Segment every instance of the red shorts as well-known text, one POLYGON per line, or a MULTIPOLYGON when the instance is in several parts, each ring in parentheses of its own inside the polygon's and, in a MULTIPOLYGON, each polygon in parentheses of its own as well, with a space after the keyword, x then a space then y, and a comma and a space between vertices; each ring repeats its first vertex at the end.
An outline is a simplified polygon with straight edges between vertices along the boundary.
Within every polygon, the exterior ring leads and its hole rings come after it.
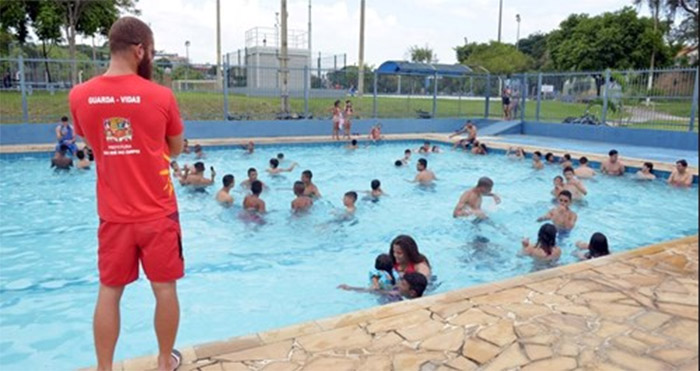
POLYGON ((98 235, 99 246, 98 251, 98 266, 101 283, 108 286, 122 286, 132 282, 139 277, 139 260, 149 280, 155 282, 167 282, 176 280, 184 276, 184 261, 182 252, 181 231, 177 212, 166 217, 151 221, 138 223, 116 223, 100 220, 98 235))

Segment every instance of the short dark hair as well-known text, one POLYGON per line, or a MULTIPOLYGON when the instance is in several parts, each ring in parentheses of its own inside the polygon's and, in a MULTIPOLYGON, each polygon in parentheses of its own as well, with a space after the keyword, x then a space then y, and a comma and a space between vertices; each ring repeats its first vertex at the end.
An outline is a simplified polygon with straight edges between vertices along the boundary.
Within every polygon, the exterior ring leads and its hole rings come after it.
POLYGON ((554 180, 558 180, 556 179, 563 181, 563 177, 558 175, 554 177, 554 180))
POLYGON ((580 164, 584 164, 588 163, 588 161, 587 157, 584 156, 580 158, 579 161, 580 164))
POLYGON ((424 158, 420 158, 418 161, 418 163, 422 165, 423 167, 427 168, 427 160, 424 158))
POLYGON ((68 122, 69 120, 67 116, 62 116, 61 118, 61 122, 68 122))
POLYGON ((202 146, 200 144, 196 144, 194 147, 194 151, 197 152, 201 152, 202 150, 202 146))
POLYGON ((295 181, 294 185, 293 186, 293 191, 295 195, 300 195, 304 193, 305 187, 304 183, 300 181, 295 181))
POLYGON ((563 158, 567 160, 571 160, 571 158, 572 158, 570 154, 567 153, 563 155, 563 158))
POLYGON ((152 47, 153 43, 153 35, 152 31, 146 23, 134 17, 126 16, 120 18, 112 24, 108 34, 110 52, 112 54, 125 51, 131 46, 141 44, 152 47))
POLYGON ((568 166, 562 170, 564 174, 568 172, 572 172, 573 174, 574 170, 573 168, 574 167, 568 166))
POLYGON ((408 153, 412 153, 411 149, 406 149, 404 152, 404 154, 408 153))
POLYGON ((64 155, 65 155, 65 153, 69 151, 69 147, 67 145, 63 144, 62 143, 59 147, 59 152, 64 155))
POLYGON ((678 164, 684 167, 688 167, 688 164, 686 160, 685 159, 681 159, 677 161, 676 160, 676 164, 678 164))
POLYGON ((309 170, 305 170, 302 172, 302 176, 305 176, 309 178, 310 179, 312 179, 313 175, 311 171, 309 170))
POLYGON ((482 177, 478 179, 477 187, 493 188, 494 184, 493 180, 488 177, 482 177))
POLYGON ((371 181, 371 187, 374 191, 375 190, 379 188, 381 184, 379 180, 377 179, 375 179, 371 181))
POLYGON ((609 156, 618 155, 619 152, 617 150, 613 149, 609 151, 609 156))
POLYGON ((644 166, 648 167, 650 171, 653 171, 654 165, 652 162, 646 162, 645 161, 644 166))
POLYGON ((251 191, 254 195, 258 195, 262 192, 263 186, 261 181, 257 180, 251 183, 251 191))
POLYGON ((357 200, 358 196, 357 193, 353 191, 348 191, 350 192, 346 192, 344 196, 346 197, 350 197, 353 201, 353 202, 357 200))
POLYGON ((272 167, 273 168, 277 168, 279 165, 279 160, 275 158, 271 158, 269 162, 272 167))
POLYGON ((545 159, 547 159, 547 160, 554 157, 553 153, 549 152, 547 154, 546 152, 545 159))
POLYGON ((250 167, 247 171, 248 176, 252 175, 251 174, 251 173, 256 172, 258 171, 256 169, 251 167, 251 169, 250 167))
POLYGON ((559 194, 559 196, 564 196, 570 199, 571 201, 573 198, 573 196, 571 192, 567 190, 562 190, 559 194))
POLYGON ((422 296, 427 286, 427 278, 423 274, 414 272, 404 274, 403 279, 408 283, 411 290, 415 292, 417 298, 422 296))
POLYGON ((199 161, 201 162, 197 162, 194 164, 194 168, 199 172, 203 172, 205 170, 205 166, 203 162, 199 161))
POLYGON ((533 154, 539 156, 537 157, 542 157, 542 153, 539 151, 534 151, 533 154))
POLYGON ((222 178, 223 184, 223 186, 226 187, 230 186, 234 181, 234 176, 231 174, 227 174, 222 178))
POLYGON ((357 145, 358 141, 356 139, 352 139, 351 142, 352 145, 357 145))
POLYGON ((278 153, 276 157, 278 158, 276 159, 280 159, 280 160, 284 158, 284 154, 282 153, 278 153))
POLYGON ((83 150, 78 150, 76 153, 76 157, 81 160, 83 160, 85 158, 85 154, 83 150))
POLYGON ((397 167, 401 167, 403 164, 404 163, 400 160, 396 160, 394 163, 395 166, 397 167))

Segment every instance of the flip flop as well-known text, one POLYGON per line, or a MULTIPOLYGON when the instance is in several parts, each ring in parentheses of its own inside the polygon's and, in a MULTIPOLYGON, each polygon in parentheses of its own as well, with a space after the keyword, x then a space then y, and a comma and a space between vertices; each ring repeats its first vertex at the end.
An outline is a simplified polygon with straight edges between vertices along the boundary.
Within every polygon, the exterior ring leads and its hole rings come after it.
POLYGON ((173 369, 173 371, 177 370, 181 365, 182 359, 182 355, 178 350, 174 349, 173 349, 171 353, 171 357, 175 360, 175 366, 173 369))

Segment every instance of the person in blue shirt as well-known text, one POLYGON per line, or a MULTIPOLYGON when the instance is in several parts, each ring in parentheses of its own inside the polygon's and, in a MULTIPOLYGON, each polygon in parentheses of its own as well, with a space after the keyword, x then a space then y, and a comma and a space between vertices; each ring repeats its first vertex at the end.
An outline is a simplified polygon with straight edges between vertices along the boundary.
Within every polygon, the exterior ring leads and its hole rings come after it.
POLYGON ((61 145, 65 145, 73 156, 77 152, 76 139, 73 126, 69 122, 68 117, 64 116, 61 119, 61 123, 56 128, 56 135, 57 139, 56 152, 60 151, 61 145))

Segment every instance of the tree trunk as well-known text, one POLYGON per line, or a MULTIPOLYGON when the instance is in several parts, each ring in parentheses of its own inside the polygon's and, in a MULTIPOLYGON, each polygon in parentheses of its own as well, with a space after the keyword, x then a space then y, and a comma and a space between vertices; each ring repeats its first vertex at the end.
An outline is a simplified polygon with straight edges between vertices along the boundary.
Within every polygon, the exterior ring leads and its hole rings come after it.
POLYGON ((46 74, 47 76, 47 84, 52 82, 52 80, 48 62, 48 53, 46 49, 46 41, 42 39, 42 49, 45 67, 46 74))
POLYGON ((69 46, 69 57, 71 60, 71 85, 75 86, 78 80, 78 76, 76 56, 76 44, 75 46, 77 16, 80 5, 80 0, 66 2, 68 22, 66 26, 66 30, 69 46))
MULTIPOLYGON (((646 104, 648 107, 651 103, 650 97, 653 84, 653 80, 655 59, 655 55, 656 51, 655 46, 653 44, 650 64, 650 68, 647 86, 647 93, 646 104)), ((657 5, 654 10, 654 33, 656 33, 658 28, 660 6, 657 5)))

